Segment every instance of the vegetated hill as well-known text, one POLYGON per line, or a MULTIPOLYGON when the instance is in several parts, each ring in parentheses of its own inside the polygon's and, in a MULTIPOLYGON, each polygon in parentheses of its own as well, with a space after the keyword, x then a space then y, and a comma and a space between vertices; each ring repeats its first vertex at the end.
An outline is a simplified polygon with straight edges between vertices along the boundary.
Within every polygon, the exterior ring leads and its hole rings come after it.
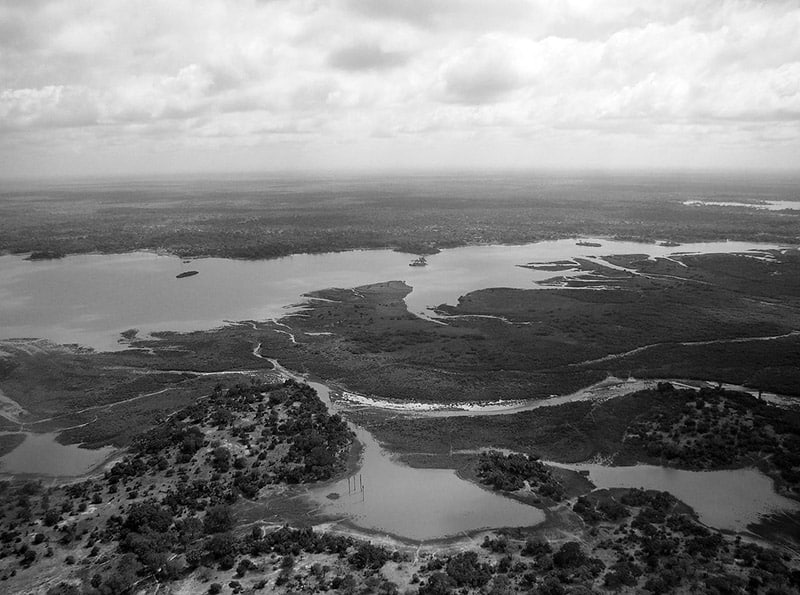
POLYGON ((345 470, 355 435, 338 415, 330 415, 312 388, 290 380, 283 383, 238 385, 225 390, 218 386, 212 394, 170 416, 134 439, 127 455, 98 478, 48 489, 39 482, 3 483, 7 505, 2 509, 3 579, 9 579, 9 573, 20 570, 16 553, 26 571, 35 575, 36 562, 56 556, 67 564, 85 555, 79 543, 88 532, 91 565, 102 575, 108 564, 97 564, 100 558, 122 559, 119 563, 136 570, 141 577, 174 577, 208 559, 224 558, 223 545, 233 542, 235 506, 239 498, 254 499, 271 495, 273 487, 326 480, 345 470), (36 530, 36 536, 28 541, 28 532, 36 530))

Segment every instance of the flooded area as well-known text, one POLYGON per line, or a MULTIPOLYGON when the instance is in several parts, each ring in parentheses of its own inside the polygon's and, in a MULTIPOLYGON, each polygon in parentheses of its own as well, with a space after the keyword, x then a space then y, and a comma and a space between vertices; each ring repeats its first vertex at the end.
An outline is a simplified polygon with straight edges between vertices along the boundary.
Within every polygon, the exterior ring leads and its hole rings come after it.
POLYGON ((758 522, 764 515, 777 512, 792 512, 800 510, 800 503, 775 493, 772 479, 753 468, 715 471, 690 471, 647 465, 613 467, 596 464, 568 464, 548 463, 553 465, 569 469, 588 472, 589 479, 599 488, 612 488, 619 487, 652 489, 669 492, 694 509, 702 522, 715 528, 739 532, 746 530, 748 525, 758 522))
POLYGON ((355 251, 309 255, 297 255, 272 260, 246 261, 212 258, 183 261, 178 257, 145 252, 111 255, 78 255, 50 261, 29 261, 17 255, 0 256, 0 339, 27 337, 45 338, 58 343, 77 343, 101 350, 122 350, 127 345, 119 342, 121 332, 135 327, 143 333, 166 330, 177 331, 203 330, 223 325, 227 321, 276 319, 289 313, 288 306, 302 302, 305 293, 330 287, 347 288, 390 280, 403 280, 414 289, 405 299, 410 312, 427 318, 436 315, 428 309, 443 304, 455 305, 459 297, 476 290, 492 287, 535 288, 536 284, 554 276, 575 276, 579 271, 534 270, 517 265, 620 254, 641 254, 656 258, 685 253, 764 251, 778 246, 740 242, 718 242, 669 246, 599 239, 589 245, 578 245, 575 240, 557 240, 517 246, 493 245, 448 249, 427 258, 427 266, 409 266, 411 255, 387 250, 355 251), (193 269, 199 274, 179 279, 175 276, 193 269))

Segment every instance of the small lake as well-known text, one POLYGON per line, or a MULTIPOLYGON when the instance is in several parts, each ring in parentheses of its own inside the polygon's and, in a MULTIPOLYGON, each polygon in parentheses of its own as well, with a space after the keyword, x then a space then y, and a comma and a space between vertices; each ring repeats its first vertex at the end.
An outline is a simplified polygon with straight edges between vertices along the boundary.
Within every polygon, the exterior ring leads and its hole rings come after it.
MULTIPOLYGON (((311 490, 308 496, 322 514, 340 519, 350 525, 372 532, 382 533, 414 541, 428 541, 463 535, 477 530, 490 528, 534 526, 546 520, 542 510, 493 493, 458 477, 452 469, 418 469, 397 462, 389 452, 385 451, 370 433, 363 428, 350 424, 363 447, 360 469, 349 478, 311 490), (339 495, 336 499, 328 498, 332 494, 339 495)), ((330 390, 327 386, 296 375, 277 365, 276 367, 286 375, 309 384, 332 411, 336 412, 336 405, 330 400, 330 390)))
POLYGON ((144 333, 163 330, 186 331, 214 328, 228 321, 272 319, 288 314, 287 306, 301 302, 305 293, 330 287, 347 288, 389 280, 403 280, 414 289, 405 299, 412 313, 430 317, 429 307, 457 303, 459 297, 473 291, 491 287, 536 288, 536 283, 552 277, 576 274, 568 271, 531 270, 517 265, 617 254, 641 254, 659 258, 678 253, 726 253, 773 249, 774 245, 733 242, 686 244, 675 247, 600 239, 594 242, 601 246, 578 246, 575 240, 557 240, 517 246, 491 245, 448 249, 427 258, 428 267, 410 267, 411 256, 389 250, 377 250, 290 256, 274 260, 246 261, 212 258, 184 261, 177 257, 144 252, 113 255, 78 255, 50 261, 29 261, 14 255, 0 256, 0 339, 27 337, 46 338, 58 343, 77 343, 103 350, 121 350, 119 332, 136 327, 144 333), (196 275, 177 280, 177 274, 191 270, 200 272, 196 275))
POLYGON ((693 508, 703 523, 716 528, 740 532, 746 530, 748 525, 759 522, 764 515, 776 512, 790 512, 800 510, 800 503, 775 493, 772 479, 753 468, 715 471, 690 471, 647 465, 612 467, 596 464, 583 464, 567 465, 549 463, 554 465, 579 471, 588 471, 589 479, 599 488, 612 488, 616 487, 639 488, 667 491, 693 508))
POLYGON ((372 532, 384 533, 416 541, 425 541, 451 537, 487 528, 535 526, 545 520, 545 514, 539 509, 490 492, 458 477, 452 469, 418 469, 396 462, 367 431, 357 428, 357 438, 364 446, 360 470, 352 477, 312 491, 311 496, 325 514, 345 519, 347 523, 372 532), (332 493, 338 494, 338 499, 327 498, 332 493))

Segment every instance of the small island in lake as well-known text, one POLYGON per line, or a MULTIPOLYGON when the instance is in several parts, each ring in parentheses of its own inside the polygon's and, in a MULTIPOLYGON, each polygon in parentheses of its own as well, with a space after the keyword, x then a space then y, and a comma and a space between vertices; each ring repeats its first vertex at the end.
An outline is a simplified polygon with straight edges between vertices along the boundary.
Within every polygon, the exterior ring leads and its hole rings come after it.
POLYGON ((180 273, 175 277, 179 279, 194 276, 200 273, 198 272, 200 271, 193 270, 189 270, 191 271, 187 271, 180 273))
POLYGON ((32 252, 26 259, 32 261, 43 260, 54 260, 63 258, 64 256, 63 252, 52 250, 41 250, 32 252))

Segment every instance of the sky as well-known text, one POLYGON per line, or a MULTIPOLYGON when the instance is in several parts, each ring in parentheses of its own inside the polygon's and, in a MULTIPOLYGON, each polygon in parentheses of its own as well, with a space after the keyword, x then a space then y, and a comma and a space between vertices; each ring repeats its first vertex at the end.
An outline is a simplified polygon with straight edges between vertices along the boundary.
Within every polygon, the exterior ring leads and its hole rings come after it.
POLYGON ((554 168, 684 168, 800 170, 800 1, 666 0, 0 0, 0 177, 307 170, 554 168))

